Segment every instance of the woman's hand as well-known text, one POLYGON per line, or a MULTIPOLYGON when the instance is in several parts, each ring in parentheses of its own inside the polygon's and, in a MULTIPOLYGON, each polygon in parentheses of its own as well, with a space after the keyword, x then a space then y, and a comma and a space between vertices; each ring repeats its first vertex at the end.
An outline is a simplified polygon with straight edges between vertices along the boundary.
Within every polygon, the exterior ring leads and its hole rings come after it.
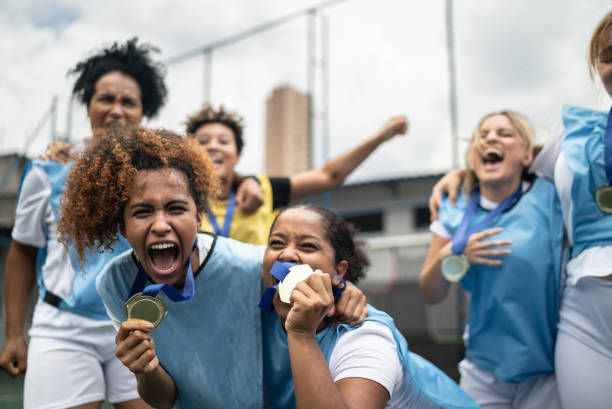
POLYGON ((314 273, 296 285, 291 294, 290 300, 292 307, 287 316, 285 323, 285 328, 288 333, 310 334, 315 335, 320 324, 334 304, 334 297, 332 291, 331 279, 330 275, 323 273, 317 269, 314 273))
POLYGON ((241 180, 237 190, 235 199, 236 201, 236 206, 241 210, 249 214, 253 213, 263 204, 264 200, 263 191, 262 193, 261 187, 258 181, 252 177, 246 177, 241 180))
POLYGON ((461 169, 450 171, 434 185, 429 201, 430 219, 433 221, 438 219, 438 212, 440 204, 445 193, 448 194, 450 202, 453 206, 455 204, 458 192, 465 176, 465 169, 461 169))
POLYGON ((390 118, 387 122, 379 132, 379 137, 384 141, 388 140, 395 136, 399 134, 405 134, 408 130, 409 125, 406 116, 397 116, 390 118))
POLYGON ((72 159, 70 152, 73 146, 72 144, 67 142, 61 141, 55 141, 48 145, 44 153, 40 155, 40 158, 46 161, 55 161, 61 164, 65 164, 69 163, 72 159))
MULTIPOLYGON (((353 326, 361 324, 368 315, 367 309, 366 298, 365 294, 358 288, 350 282, 346 280, 346 289, 339 295, 334 308, 330 309, 327 316, 331 316, 334 321, 340 324, 346 324, 353 326)), ((336 286, 341 284, 339 279, 332 278, 332 284, 336 286)))
POLYGON ((130 369, 133 373, 143 375, 149 375, 155 371, 160 365, 155 352, 154 342, 150 334, 154 327, 151 323, 141 320, 131 319, 122 323, 116 336, 115 341, 117 345, 115 354, 124 365, 130 369))
POLYGON ((502 261, 490 257, 499 257, 507 255, 511 253, 511 249, 492 249, 497 247, 506 246, 511 244, 511 240, 494 240, 484 241, 489 237, 496 235, 502 232, 502 228, 492 228, 472 234, 469 239, 463 252, 471 264, 480 264, 492 266, 496 266, 501 265, 502 261))

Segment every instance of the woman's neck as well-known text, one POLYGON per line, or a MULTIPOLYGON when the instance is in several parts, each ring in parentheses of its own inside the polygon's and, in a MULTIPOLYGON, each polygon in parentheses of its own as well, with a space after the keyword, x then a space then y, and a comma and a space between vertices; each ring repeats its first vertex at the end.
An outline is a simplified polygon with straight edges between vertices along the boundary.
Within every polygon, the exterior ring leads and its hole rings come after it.
POLYGON ((233 181, 232 178, 226 179, 221 177, 220 182, 221 186, 219 197, 221 199, 226 199, 229 197, 232 190, 233 181))
POLYGON ((515 178, 510 182, 504 183, 480 183, 480 192, 481 196, 492 202, 496 203, 500 203, 504 200, 512 195, 517 189, 521 183, 521 179, 519 174, 519 177, 515 178))

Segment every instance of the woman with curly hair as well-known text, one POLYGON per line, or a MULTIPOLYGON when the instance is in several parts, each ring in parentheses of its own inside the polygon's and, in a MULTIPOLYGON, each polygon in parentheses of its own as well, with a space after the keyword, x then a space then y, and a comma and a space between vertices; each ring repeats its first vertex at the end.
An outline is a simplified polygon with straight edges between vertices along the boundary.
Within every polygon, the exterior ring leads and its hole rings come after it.
POLYGON ((244 124, 241 116, 220 106, 217 110, 211 104, 205 104, 202 108, 187 119, 187 134, 197 140, 209 153, 221 182, 220 199, 211 202, 210 210, 203 219, 202 231, 212 231, 234 239, 258 245, 265 245, 271 223, 278 209, 307 196, 320 193, 340 185, 348 175, 382 144, 396 135, 406 133, 409 124, 404 116, 393 117, 377 133, 349 151, 330 160, 320 167, 297 173, 288 177, 270 177, 263 175, 256 178, 261 187, 262 205, 252 213, 248 213, 234 206, 239 203, 240 192, 234 193, 234 168, 240 157, 244 143, 242 132, 244 124))
MULTIPOLYGON (((59 198, 64 190, 66 177, 73 164, 36 160, 29 164, 23 176, 6 267, 5 299, 6 311, 6 340, 0 356, 0 367, 12 376, 25 375, 24 408, 99 407, 106 396, 118 408, 132 408, 146 406, 138 397, 135 378, 114 355, 114 330, 95 288, 95 278, 109 259, 128 248, 125 239, 116 243, 113 252, 89 254, 85 263, 79 265, 73 250, 65 258, 63 246, 57 241, 60 212, 59 198), (24 324, 35 278, 40 289, 29 334, 31 340, 27 346, 24 336, 24 324)), ((122 44, 115 43, 77 64, 69 73, 77 76, 72 92, 86 107, 95 140, 98 129, 110 124, 139 125, 143 116, 154 117, 167 99, 163 67, 152 59, 155 48, 132 39, 122 44)), ((71 160, 71 153, 63 155, 59 159, 71 160)), ((83 149, 88 140, 74 150, 83 149)))
MULTIPOLYGON (((112 259, 97 279, 97 289, 118 331, 116 355, 137 376, 139 392, 146 401, 156 407, 259 408, 262 404, 261 322, 257 305, 261 292, 261 271, 262 249, 209 233, 197 233, 208 198, 215 197, 218 185, 212 162, 196 142, 167 131, 112 127, 82 154, 69 177, 63 203, 63 216, 59 228, 63 242, 73 245, 82 263, 88 251, 106 251, 113 248, 121 233, 133 249, 112 259), (138 300, 144 297, 140 293, 159 299, 168 313, 146 318, 159 325, 155 328, 132 313, 138 300)), ((343 293, 342 304, 353 307, 361 318, 365 315, 363 295, 353 287, 343 293)), ((342 307, 340 298, 338 308, 352 313, 350 307, 342 307)))

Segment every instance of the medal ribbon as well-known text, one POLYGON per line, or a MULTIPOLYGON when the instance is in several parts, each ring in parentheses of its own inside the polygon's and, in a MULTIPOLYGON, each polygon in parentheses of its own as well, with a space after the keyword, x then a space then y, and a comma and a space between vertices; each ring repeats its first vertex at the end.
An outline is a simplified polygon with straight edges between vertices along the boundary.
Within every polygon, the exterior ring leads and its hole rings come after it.
POLYGON ((129 295, 127 299, 131 298, 135 293, 141 293, 148 296, 155 297, 159 291, 163 291, 172 301, 179 302, 191 299, 195 292, 195 282, 191 265, 191 257, 197 246, 197 236, 186 264, 187 270, 186 280, 183 288, 183 292, 181 293, 169 284, 151 284, 145 287, 147 279, 147 274, 139 261, 139 271, 130 291, 129 295))
MULTIPOLYGON (((290 268, 296 266, 296 263, 275 261, 269 273, 281 282, 285 279, 289 272, 290 268)), ((259 308, 266 312, 272 310, 272 303, 275 295, 278 290, 278 284, 267 288, 264 292, 260 301, 259 308)), ((340 295, 346 289, 346 282, 342 277, 335 275, 330 276, 339 280, 343 283, 337 287, 332 287, 332 291, 334 296, 340 295)))
POLYGON ((606 175, 608 186, 612 186, 612 110, 611 108, 608 118, 606 132, 604 139, 604 159, 606 175))
POLYGON ((235 192, 232 190, 228 199, 224 221, 223 228, 220 228, 216 219, 210 208, 207 208, 207 216, 210 223, 214 231, 217 235, 225 237, 229 237, 230 229, 235 208, 235 192))
POLYGON ((453 236, 451 249, 452 253, 459 255, 462 254, 469 238, 472 234, 479 231, 491 222, 492 219, 511 206, 520 196, 522 192, 522 183, 519 183, 519 186, 514 193, 503 201, 493 210, 487 214, 484 219, 467 231, 469 224, 475 213, 480 197, 480 190, 477 188, 473 191, 469 202, 459 226, 453 236))

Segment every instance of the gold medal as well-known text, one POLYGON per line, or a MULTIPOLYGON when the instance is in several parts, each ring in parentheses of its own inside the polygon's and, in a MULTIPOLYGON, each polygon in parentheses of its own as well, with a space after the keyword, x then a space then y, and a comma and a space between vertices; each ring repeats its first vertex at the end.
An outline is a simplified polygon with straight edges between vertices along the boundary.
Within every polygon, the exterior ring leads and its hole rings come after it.
POLYGON ((595 200, 597 205, 602 212, 608 214, 612 214, 612 187, 606 184, 599 187, 595 192, 595 200))
POLYGON ((158 327, 168 312, 166 305, 159 295, 155 297, 144 295, 137 293, 125 302, 124 306, 127 319, 138 319, 147 321, 153 324, 154 328, 158 327))
POLYGON ((470 264, 467 258, 464 254, 458 254, 450 253, 443 257, 441 264, 442 276, 443 274, 444 278, 450 282, 458 282, 467 272, 470 266, 470 264))

